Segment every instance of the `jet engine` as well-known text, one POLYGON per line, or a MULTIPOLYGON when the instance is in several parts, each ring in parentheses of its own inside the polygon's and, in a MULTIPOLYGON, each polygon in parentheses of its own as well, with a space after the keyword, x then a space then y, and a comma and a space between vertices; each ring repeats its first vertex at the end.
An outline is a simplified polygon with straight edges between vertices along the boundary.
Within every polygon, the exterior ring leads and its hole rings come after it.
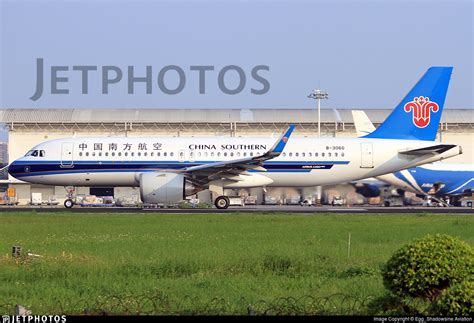
POLYGON ((188 180, 182 174, 162 172, 155 172, 151 173, 142 173, 139 178, 141 198, 144 203, 157 204, 173 204, 178 203, 183 200, 188 196, 203 190, 203 188, 196 186, 188 180))

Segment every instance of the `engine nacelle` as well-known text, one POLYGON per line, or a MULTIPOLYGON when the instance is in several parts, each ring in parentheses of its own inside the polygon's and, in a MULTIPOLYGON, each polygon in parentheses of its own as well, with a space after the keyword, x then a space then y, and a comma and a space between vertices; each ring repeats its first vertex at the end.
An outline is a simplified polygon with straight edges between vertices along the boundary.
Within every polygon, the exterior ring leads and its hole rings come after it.
POLYGON ((151 173, 142 173, 139 178, 141 198, 144 203, 159 204, 174 204, 184 200, 186 196, 194 194, 202 189, 195 186, 186 179, 184 175, 175 173, 157 172, 151 173))

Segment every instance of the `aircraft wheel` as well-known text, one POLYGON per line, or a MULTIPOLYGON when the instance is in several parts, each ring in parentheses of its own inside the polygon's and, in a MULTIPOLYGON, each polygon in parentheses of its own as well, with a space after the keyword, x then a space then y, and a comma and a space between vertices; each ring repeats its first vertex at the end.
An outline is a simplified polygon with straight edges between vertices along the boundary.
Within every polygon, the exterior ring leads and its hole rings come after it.
POLYGON ((229 206, 230 205, 230 201, 228 197, 224 196, 220 196, 215 200, 215 204, 216 208, 221 209, 227 209, 229 206))
POLYGON ((72 208, 74 206, 74 202, 70 199, 66 199, 64 203, 64 206, 67 208, 72 208))

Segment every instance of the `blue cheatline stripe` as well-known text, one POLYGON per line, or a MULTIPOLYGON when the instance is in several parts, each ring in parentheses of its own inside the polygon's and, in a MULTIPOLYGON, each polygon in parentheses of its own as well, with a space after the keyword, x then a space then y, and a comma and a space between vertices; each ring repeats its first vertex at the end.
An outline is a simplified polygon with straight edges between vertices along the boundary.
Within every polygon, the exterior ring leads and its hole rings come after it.
MULTIPOLYGON (((117 169, 112 170, 69 170, 57 171, 41 172, 29 173, 15 174, 14 177, 22 177, 41 176, 56 175, 71 174, 94 173, 115 173, 138 172, 155 172, 161 169, 129 169, 125 170, 117 169)), ((306 173, 311 171, 311 169, 305 170, 307 169, 301 170, 290 169, 288 170, 272 170, 262 171, 250 170, 250 172, 273 173, 306 173)))
MULTIPOLYGON (((108 172, 141 172, 158 171, 164 169, 179 169, 194 165, 200 165, 201 162, 195 163, 184 163, 173 161, 152 162, 144 161, 140 163, 135 161, 131 162, 109 162, 105 163, 100 161, 88 161, 76 162, 72 168, 62 168, 59 161, 42 161, 38 162, 24 161, 20 162, 14 162, 10 167, 10 174, 19 177, 25 177, 49 175, 64 174, 70 174, 108 172)), ((303 162, 293 161, 291 162, 269 162, 264 164, 268 172, 309 172, 314 169, 331 169, 335 164, 344 165, 349 164, 349 161, 341 161, 303 162)), ((263 171, 251 170, 255 172, 265 172, 263 171)))
MULTIPOLYGON (((139 160, 128 161, 126 160, 115 161, 109 160, 90 160, 86 161, 74 161, 73 164, 113 164, 124 163, 131 164, 129 163, 150 164, 166 164, 187 165, 189 164, 193 165, 197 165, 217 162, 219 161, 210 161, 180 162, 176 160, 161 161, 139 160)), ((320 161, 315 160, 311 161, 267 161, 263 164, 314 164, 349 164, 349 161, 320 161)), ((40 161, 34 161, 15 161, 14 163, 17 165, 24 165, 47 164, 59 164, 62 162, 58 160, 40 161)))

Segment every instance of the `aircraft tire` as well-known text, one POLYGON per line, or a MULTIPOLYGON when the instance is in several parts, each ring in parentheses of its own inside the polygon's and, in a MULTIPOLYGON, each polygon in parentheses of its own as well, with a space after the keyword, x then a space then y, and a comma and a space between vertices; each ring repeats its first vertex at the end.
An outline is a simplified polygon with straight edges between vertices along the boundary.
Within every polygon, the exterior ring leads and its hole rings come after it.
POLYGON ((217 209, 226 209, 229 207, 230 203, 230 201, 228 197, 224 196, 219 196, 215 201, 214 203, 217 209))
POLYGON ((67 208, 72 208, 74 206, 74 202, 70 199, 66 199, 64 202, 64 206, 67 208))

